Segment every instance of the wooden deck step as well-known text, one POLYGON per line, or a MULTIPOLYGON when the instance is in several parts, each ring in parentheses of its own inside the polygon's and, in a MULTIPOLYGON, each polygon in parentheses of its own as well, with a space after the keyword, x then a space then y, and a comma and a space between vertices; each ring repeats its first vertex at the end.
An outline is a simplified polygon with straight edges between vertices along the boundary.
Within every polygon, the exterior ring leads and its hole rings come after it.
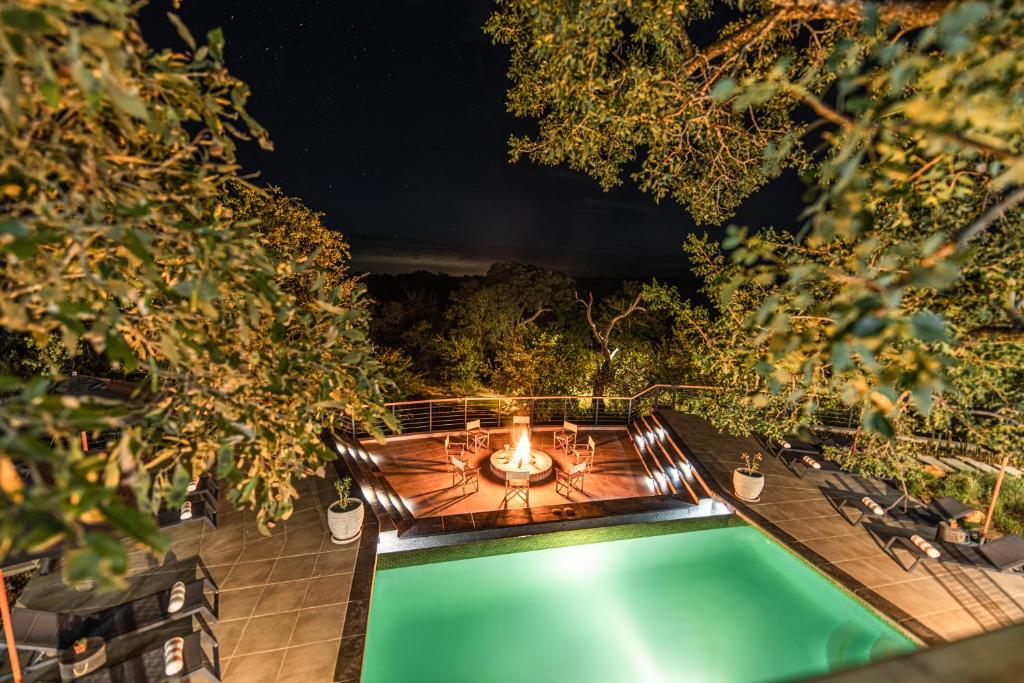
POLYGON ((998 474, 999 469, 987 463, 982 462, 966 456, 961 456, 958 458, 978 470, 992 474, 998 474))
POLYGON ((915 456, 918 461, 924 464, 929 465, 947 473, 954 472, 953 468, 934 457, 927 455, 919 454, 915 456))
POLYGON ((966 472, 974 472, 979 471, 956 458, 942 457, 938 459, 955 470, 966 472))

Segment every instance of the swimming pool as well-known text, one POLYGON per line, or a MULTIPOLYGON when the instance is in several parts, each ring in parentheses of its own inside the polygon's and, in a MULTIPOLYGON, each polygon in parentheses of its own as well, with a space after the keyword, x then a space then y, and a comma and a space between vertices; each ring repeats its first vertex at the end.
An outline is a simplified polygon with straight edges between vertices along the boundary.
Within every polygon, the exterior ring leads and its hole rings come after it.
POLYGON ((543 682, 672 681, 753 683, 801 678, 914 649, 909 639, 755 528, 743 525, 524 551, 480 556, 378 570, 373 589, 362 680, 366 683, 405 681, 543 682))

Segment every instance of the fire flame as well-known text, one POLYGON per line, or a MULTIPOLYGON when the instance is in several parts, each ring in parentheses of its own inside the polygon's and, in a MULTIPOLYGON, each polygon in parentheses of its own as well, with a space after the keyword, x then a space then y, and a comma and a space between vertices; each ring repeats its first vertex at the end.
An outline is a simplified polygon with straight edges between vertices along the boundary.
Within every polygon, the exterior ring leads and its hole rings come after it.
POLYGON ((526 469, 531 465, 533 460, 531 444, 527 432, 524 430, 521 434, 516 446, 513 456, 510 461, 511 466, 517 469, 526 469))

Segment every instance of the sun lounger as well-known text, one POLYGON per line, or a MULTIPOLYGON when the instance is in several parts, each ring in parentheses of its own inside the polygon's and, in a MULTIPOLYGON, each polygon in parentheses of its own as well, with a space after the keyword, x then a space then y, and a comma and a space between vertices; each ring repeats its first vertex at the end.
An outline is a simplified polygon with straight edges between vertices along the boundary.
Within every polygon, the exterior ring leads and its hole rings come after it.
POLYGON ((852 525, 856 526, 861 523, 867 518, 881 519, 886 517, 889 513, 907 499, 907 494, 901 495, 890 504, 885 506, 875 497, 853 493, 842 499, 836 507, 838 512, 852 525))
POLYGON ((1016 534, 1012 534, 987 542, 977 548, 978 553, 994 567, 1000 571, 1009 572, 1016 572, 1024 569, 1024 538, 1016 534))
POLYGON ((809 471, 817 471, 821 469, 821 464, 813 456, 819 453, 810 445, 796 444, 789 441, 784 440, 775 444, 773 449, 776 457, 794 474, 800 478, 804 478, 809 471))
POLYGON ((908 573, 913 572, 923 559, 939 560, 942 556, 941 551, 930 542, 917 533, 908 536, 897 534, 892 535, 883 547, 884 551, 888 554, 908 573), (910 552, 914 558, 910 565, 906 563, 896 551, 897 547, 901 547, 910 552))
POLYGON ((186 582, 177 582, 169 589, 85 616, 74 614, 50 612, 17 607, 12 610, 12 620, 18 649, 36 651, 48 657, 56 656, 60 650, 70 647, 79 638, 99 636, 108 641, 133 633, 139 633, 161 626, 172 620, 199 615, 210 621, 216 621, 219 599, 217 587, 209 578, 204 578, 186 582))
POLYGON ((157 639, 144 640, 145 651, 135 654, 76 679, 77 683, 219 683, 220 677, 218 646, 215 638, 203 628, 189 632, 171 631, 157 639))
POLYGON ((190 495, 180 508, 169 509, 165 508, 159 512, 157 516, 158 526, 164 529, 199 520, 204 521, 213 528, 217 527, 216 503, 209 491, 203 490, 190 495))

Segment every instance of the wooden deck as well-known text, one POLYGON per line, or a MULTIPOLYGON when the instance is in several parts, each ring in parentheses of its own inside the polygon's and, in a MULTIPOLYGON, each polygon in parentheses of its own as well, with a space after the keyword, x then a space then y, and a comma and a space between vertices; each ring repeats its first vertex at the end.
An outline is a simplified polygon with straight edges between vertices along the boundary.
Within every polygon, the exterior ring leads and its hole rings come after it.
MULTIPOLYGON (((465 496, 461 488, 453 488, 442 438, 428 437, 392 441, 383 446, 374 444, 367 446, 378 468, 415 517, 420 518, 490 511, 504 509, 505 483, 490 473, 488 458, 494 450, 503 448, 508 439, 508 433, 496 433, 491 436, 491 449, 482 448, 478 453, 466 452, 470 463, 479 467, 480 488, 475 494, 470 486, 465 496)), ((530 507, 653 495, 654 491, 651 481, 626 432, 601 430, 590 432, 596 442, 596 453, 592 472, 586 474, 583 493, 574 492, 568 497, 556 493, 554 470, 567 469, 572 463, 572 458, 560 450, 554 449, 552 432, 536 430, 533 435, 534 448, 549 454, 555 463, 551 477, 530 486, 530 507)), ((526 507, 521 500, 509 503, 508 508, 526 507)), ((579 441, 585 442, 589 432, 581 431, 579 441)))

